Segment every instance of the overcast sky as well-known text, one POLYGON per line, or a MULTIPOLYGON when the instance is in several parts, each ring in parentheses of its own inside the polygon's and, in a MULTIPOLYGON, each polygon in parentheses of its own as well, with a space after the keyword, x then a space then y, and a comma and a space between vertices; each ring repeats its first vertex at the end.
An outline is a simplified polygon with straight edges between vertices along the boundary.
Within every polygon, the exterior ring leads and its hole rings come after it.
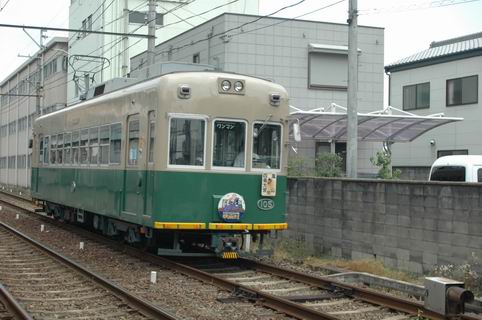
MULTIPOLYGON (((458 0, 419 1, 407 0, 357 0, 360 12, 359 24, 385 28, 385 64, 392 62, 427 48, 431 42, 482 31, 482 1, 458 0), (453 4, 441 7, 441 4, 453 4)), ((0 23, 58 27, 68 27, 68 12, 69 0, 44 0, 40 1, 26 0, 0 0, 0 8, 5 7, 0 13, 0 23)), ((34 53, 38 48, 30 38, 20 29, 12 29, 0 28, 0 82, 25 61, 25 58, 18 58, 18 54, 26 55, 34 53)), ((316 20, 342 23, 346 22, 348 6, 348 1, 344 1, 332 7, 304 17, 302 19, 316 20)), ((295 17, 336 2, 336 0, 306 0, 299 5, 281 12, 276 16, 287 17, 295 17)), ((260 0, 260 14, 265 15, 287 5, 296 3, 301 0, 260 0)), ((28 30, 31 35, 38 41, 40 31, 28 30)), ((49 31, 48 36, 56 35, 49 31)), ((208 2, 210 0, 196 0, 208 2)))

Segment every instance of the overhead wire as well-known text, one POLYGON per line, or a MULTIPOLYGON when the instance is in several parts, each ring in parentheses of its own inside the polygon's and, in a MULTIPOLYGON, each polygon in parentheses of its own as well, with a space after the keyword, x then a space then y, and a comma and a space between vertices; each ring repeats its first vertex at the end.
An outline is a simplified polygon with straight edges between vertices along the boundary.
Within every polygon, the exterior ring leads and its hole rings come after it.
MULTIPOLYGON (((201 16, 205 14, 213 11, 220 8, 239 1, 240 0, 233 0, 226 3, 209 9, 194 16, 192 16, 185 19, 189 19, 196 16, 201 16)), ((144 39, 138 39, 137 41, 129 46, 128 47, 117 54, 113 56, 111 56, 111 58, 115 58, 124 53, 124 52, 143 40, 144 39)), ((163 28, 183 22, 184 21, 180 20, 166 25, 164 25, 156 29, 158 29, 163 28)), ((171 12, 174 10, 178 10, 175 8, 183 7, 181 6, 180 5, 167 12, 171 12)), ((115 43, 112 47, 105 51, 111 50, 113 46, 117 45, 115 43)), ((133 32, 137 31, 139 28, 133 31, 133 32)), ((191 3, 197 0, 194 0, 189 3, 191 3)), ((150 23, 149 22, 149 21, 145 23, 146 24, 150 23)), ((130 71, 134 71, 136 70, 132 70, 130 71)), ((143 24, 141 27, 144 26, 143 24)))
POLYGON ((0 12, 3 11, 3 10, 9 2, 11 0, 7 0, 5 4, 0 8, 0 12))
MULTIPOLYGON (((96 18, 92 20, 91 25, 95 25, 93 24, 101 17, 102 17, 105 12, 116 0, 111 0, 111 1, 107 6, 103 8, 102 12, 96 18)), ((74 32, 67 42, 69 42, 69 46, 73 45, 75 42, 79 40, 79 37, 76 39, 71 43, 70 43, 76 34, 80 33, 77 31, 78 32, 74 32)), ((98 10, 106 4, 104 3, 108 0, 104 0, 102 3, 91 15, 93 17, 98 10)), ((87 29, 86 32, 88 31, 87 29)))
MULTIPOLYGON (((209 36, 205 38, 199 39, 195 41, 192 41, 183 45, 166 50, 158 52, 154 55, 156 56, 177 50, 179 50, 208 40, 215 37, 220 37, 228 34, 229 32, 240 29, 248 25, 255 23, 260 20, 266 18, 270 17, 280 12, 289 8, 294 7, 304 2, 306 0, 302 0, 295 3, 281 8, 269 14, 261 16, 257 18, 237 26, 221 32, 209 36)), ((339 0, 341 1, 345 1, 347 0, 339 0)))
MULTIPOLYGON (((184 20, 188 20, 197 17, 199 17, 207 13, 209 13, 215 10, 220 8, 231 4, 237 2, 241 0, 233 0, 231 1, 226 3, 212 8, 200 13, 192 15, 192 16, 185 18, 184 19, 184 20)), ((172 25, 178 24, 179 23, 183 21, 177 21, 175 22, 174 22, 157 27, 156 28, 156 29, 160 29, 168 27, 172 25)))
POLYGON ((434 0, 436 1, 412 2, 406 3, 406 1, 403 5, 397 6, 388 7, 365 9, 359 9, 359 15, 365 15, 387 13, 394 13, 410 11, 424 10, 434 8, 444 7, 463 4, 481 1, 479 0, 434 0))
POLYGON ((264 26, 263 26, 245 31, 241 31, 231 35, 234 36, 252 32, 260 30, 271 27, 291 21, 316 13, 325 9, 327 9, 343 2, 348 1, 346 0, 339 0, 337 1, 327 5, 311 11, 291 18, 285 18, 285 19, 275 23, 264 26))

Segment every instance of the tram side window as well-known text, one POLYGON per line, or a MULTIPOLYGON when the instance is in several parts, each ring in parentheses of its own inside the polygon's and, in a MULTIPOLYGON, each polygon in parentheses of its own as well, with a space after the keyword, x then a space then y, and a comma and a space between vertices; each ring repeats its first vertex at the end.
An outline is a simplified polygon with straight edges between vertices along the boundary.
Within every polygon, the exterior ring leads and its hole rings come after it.
POLYGON ((89 146, 90 164, 92 165, 96 165, 98 164, 99 152, 99 129, 100 128, 96 127, 94 128, 90 128, 89 131, 89 146))
POLYGON ((80 149, 79 147, 80 155, 80 164, 88 164, 88 145, 89 133, 88 129, 82 129, 80 133, 80 149))
POLYGON ((149 120, 149 144, 148 149, 149 147, 148 154, 148 162, 150 163, 154 163, 154 159, 155 139, 155 111, 150 111, 148 116, 149 120))
POLYGON ((281 138, 281 125, 255 123, 253 129, 253 145, 252 164, 252 168, 275 169, 280 169, 281 138))
POLYGON ((99 163, 102 164, 108 164, 109 162, 109 131, 110 129, 108 125, 100 127, 99 132, 99 137, 100 141, 99 142, 100 146, 99 155, 99 163))
POLYGON ((39 163, 42 164, 43 160, 43 155, 44 149, 43 151, 44 146, 44 142, 42 134, 41 136, 40 134, 38 139, 39 143, 39 163))
POLYGON ((79 131, 76 131, 72 133, 72 164, 74 165, 78 165, 79 163, 79 138, 80 136, 79 131))
POLYGON ((169 162, 170 165, 204 166, 205 130, 206 121, 201 119, 172 118, 170 122, 169 162))
POLYGON ((245 168, 245 145, 246 123, 240 121, 224 120, 214 120, 213 162, 213 166, 222 167, 226 167, 245 168))
POLYGON ((43 147, 44 147, 43 156, 44 156, 43 161, 44 165, 48 165, 49 161, 49 138, 48 136, 44 138, 44 142, 43 147))
POLYGON ((140 123, 138 119, 136 118, 131 118, 133 119, 129 120, 128 127, 129 132, 128 137, 128 165, 136 165, 138 164, 139 144, 139 129, 140 123))
POLYGON ((56 135, 52 135, 50 141, 50 164, 56 164, 56 155, 57 141, 57 137, 56 135))
POLYGON ((70 133, 65 133, 64 136, 64 164, 69 165, 71 162, 71 140, 72 134, 70 133))
POLYGON ((58 165, 63 163, 63 134, 59 134, 57 137, 57 155, 56 157, 58 165))
POLYGON ((121 146, 122 128, 121 124, 114 124, 110 125, 110 161, 109 159, 110 164, 120 164, 121 156, 121 146))

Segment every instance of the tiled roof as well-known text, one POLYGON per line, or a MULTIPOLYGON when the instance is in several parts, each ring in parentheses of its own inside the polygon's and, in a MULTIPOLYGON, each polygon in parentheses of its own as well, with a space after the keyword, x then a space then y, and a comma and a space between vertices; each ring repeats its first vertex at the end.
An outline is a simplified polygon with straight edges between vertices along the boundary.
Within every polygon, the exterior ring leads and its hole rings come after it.
POLYGON ((385 67, 387 70, 404 65, 408 65, 426 61, 435 60, 439 58, 461 54, 477 50, 482 50, 482 32, 473 34, 455 38, 437 42, 431 42, 429 49, 417 53, 408 57, 399 60, 390 64, 385 67))

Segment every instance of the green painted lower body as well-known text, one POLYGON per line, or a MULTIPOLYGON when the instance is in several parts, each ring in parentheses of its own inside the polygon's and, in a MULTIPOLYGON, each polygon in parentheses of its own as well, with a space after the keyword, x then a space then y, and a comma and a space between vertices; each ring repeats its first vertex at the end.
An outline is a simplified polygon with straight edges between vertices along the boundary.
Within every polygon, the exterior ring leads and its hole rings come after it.
POLYGON ((32 197, 67 206, 145 226, 154 227, 154 222, 185 222, 208 223, 223 222, 216 211, 219 198, 232 191, 243 196, 246 204, 246 210, 239 223, 260 224, 285 223, 285 199, 286 177, 278 175, 276 196, 271 198, 274 202, 274 208, 267 210, 258 209, 257 203, 261 198, 261 174, 239 174, 155 171, 120 170, 81 168, 49 168, 32 168, 32 197))

